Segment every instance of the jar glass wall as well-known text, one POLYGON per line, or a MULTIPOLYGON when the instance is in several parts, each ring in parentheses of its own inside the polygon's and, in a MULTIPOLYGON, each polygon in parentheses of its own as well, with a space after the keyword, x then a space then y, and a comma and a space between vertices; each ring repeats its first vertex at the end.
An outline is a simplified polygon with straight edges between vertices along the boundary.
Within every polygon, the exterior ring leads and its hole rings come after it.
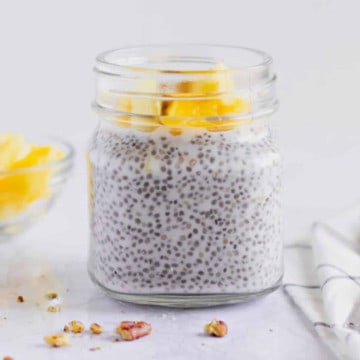
POLYGON ((204 46, 157 46, 117 50, 100 55, 97 60, 97 95, 94 107, 99 117, 99 124, 90 142, 88 151, 90 210, 90 250, 88 268, 92 280, 113 297, 127 301, 170 306, 193 307, 245 301, 270 292, 280 285, 282 276, 281 207, 281 160, 271 135, 269 119, 277 106, 270 58, 262 52, 243 48, 204 46))

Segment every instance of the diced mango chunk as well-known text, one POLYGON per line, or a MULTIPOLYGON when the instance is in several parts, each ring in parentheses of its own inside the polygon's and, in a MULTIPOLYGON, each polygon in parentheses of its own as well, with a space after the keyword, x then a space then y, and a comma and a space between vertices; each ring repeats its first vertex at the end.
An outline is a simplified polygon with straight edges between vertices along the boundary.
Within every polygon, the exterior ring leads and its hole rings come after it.
MULTIPOLYGON (((37 200, 42 199, 46 199, 50 193, 49 181, 52 174, 52 170, 47 168, 45 169, 34 169, 33 167, 46 164, 52 161, 60 159, 64 156, 63 152, 51 146, 42 146, 26 144, 25 141, 20 142, 23 147, 18 151, 16 156, 9 157, 9 152, 1 150, 5 149, 4 142, 0 142, 0 159, 2 167, 0 170, 0 220, 6 220, 20 213, 37 200), (24 149, 29 149, 26 153, 24 149)), ((15 148, 19 145, 19 135, 7 135, 6 140, 6 149, 15 148)))
POLYGON ((29 145, 25 143, 24 137, 22 135, 8 134, 0 134, 0 170, 6 169, 12 164, 23 157, 29 150, 29 145))
POLYGON ((207 117, 213 117, 234 114, 246 113, 250 111, 250 105, 243 99, 234 97, 231 99, 226 99, 226 103, 223 99, 205 100, 175 100, 168 106, 166 114, 169 118, 162 119, 162 123, 167 126, 174 126, 205 127, 210 131, 221 131, 230 130, 236 127, 236 126, 245 123, 239 119, 223 120, 207 120, 207 117), (175 118, 170 118, 173 117, 183 117, 183 119, 175 118))
POLYGON ((154 131, 160 124, 156 121, 146 118, 146 115, 156 116, 160 116, 162 111, 162 104, 160 100, 151 99, 146 98, 146 94, 150 95, 158 92, 159 84, 154 80, 147 79, 142 81, 136 86, 135 91, 142 94, 142 98, 128 98, 120 97, 117 106, 117 110, 128 113, 134 113, 140 116, 117 116, 118 125, 125 128, 132 127, 138 130, 146 132, 154 131), (140 115, 145 115, 142 118, 140 115))
POLYGON ((178 84, 179 93, 188 93, 196 95, 208 95, 212 93, 220 93, 229 92, 234 89, 234 85, 233 80, 231 74, 226 67, 222 64, 217 64, 212 68, 205 74, 203 79, 196 81, 186 81, 178 84))
POLYGON ((167 107, 166 115, 170 116, 189 117, 211 116, 215 116, 219 114, 219 107, 221 104, 221 100, 175 100, 167 107))
POLYGON ((234 114, 243 114, 247 113, 251 111, 250 102, 245 99, 238 97, 231 97, 227 98, 223 98, 219 107, 219 114, 221 115, 234 114))
MULTIPOLYGON (((161 102, 160 100, 141 98, 132 98, 131 101, 131 111, 136 114, 147 115, 161 115, 161 102)), ((154 80, 147 79, 139 83, 136 90, 141 93, 146 97, 146 93, 150 95, 158 92, 159 84, 154 80)))

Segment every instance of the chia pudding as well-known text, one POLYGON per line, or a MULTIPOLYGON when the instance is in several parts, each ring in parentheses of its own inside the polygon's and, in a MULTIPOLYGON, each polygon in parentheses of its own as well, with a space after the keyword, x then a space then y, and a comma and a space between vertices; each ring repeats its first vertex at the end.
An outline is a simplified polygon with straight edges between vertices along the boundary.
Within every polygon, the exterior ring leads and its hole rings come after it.
POLYGON ((280 238, 280 161, 278 153, 274 146, 265 121, 257 120, 232 130, 221 132, 211 132, 204 129, 185 128, 179 136, 173 136, 166 127, 161 126, 151 132, 140 131, 133 128, 122 128, 112 123, 103 122, 91 141, 88 154, 90 183, 90 215, 91 243, 89 263, 89 272, 96 282, 111 292, 123 294, 236 294, 258 293, 276 286, 282 278, 282 244, 280 238))

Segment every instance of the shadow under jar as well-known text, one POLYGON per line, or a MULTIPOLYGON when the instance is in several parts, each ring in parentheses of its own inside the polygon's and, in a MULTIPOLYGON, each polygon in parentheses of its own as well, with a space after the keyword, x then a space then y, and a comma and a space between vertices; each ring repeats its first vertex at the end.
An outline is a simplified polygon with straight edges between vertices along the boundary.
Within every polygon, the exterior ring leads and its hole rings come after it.
POLYGON ((277 108, 271 58, 262 52, 245 48, 198 45, 168 45, 120 49, 100 54, 96 62, 97 90, 94 108, 99 118, 99 124, 88 146, 90 229, 91 235, 88 268, 92 280, 114 298, 136 303, 182 307, 199 307, 246 301, 271 292, 280 286, 283 273, 282 256, 282 242, 280 236, 281 212, 281 160, 270 131, 269 117, 277 108))

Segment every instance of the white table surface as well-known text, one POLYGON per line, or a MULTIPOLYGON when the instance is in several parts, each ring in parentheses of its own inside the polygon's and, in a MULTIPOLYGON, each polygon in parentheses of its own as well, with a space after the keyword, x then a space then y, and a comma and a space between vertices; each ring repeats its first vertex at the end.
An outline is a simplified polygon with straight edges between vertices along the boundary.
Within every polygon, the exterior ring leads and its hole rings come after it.
MULTIPOLYGON (((319 339, 310 323, 291 302, 281 289, 266 297, 251 303, 206 309, 183 310, 132 305, 113 300, 107 297, 90 282, 86 269, 88 235, 87 224, 87 197, 85 164, 83 159, 84 141, 75 139, 78 149, 76 165, 72 177, 59 200, 50 213, 23 235, 10 241, 0 243, 0 359, 7 354, 16 360, 31 359, 125 359, 197 359, 201 357, 208 360, 217 359, 293 359, 335 359, 319 339), (44 335, 60 332, 65 324, 72 320, 80 320, 87 326, 94 322, 100 323, 106 330, 104 334, 96 336, 87 333, 71 337, 72 346, 56 349, 48 347, 43 340, 44 335), (154 328, 151 335, 134 342, 112 342, 115 337, 113 330, 121 320, 142 320, 150 322, 154 328), (219 339, 203 335, 203 325, 216 317, 227 322, 229 327, 229 336, 219 339), (56 290, 61 297, 61 312, 53 313, 47 312, 49 302, 43 294, 56 290), (24 295, 25 303, 15 302, 18 295, 24 295), (102 350, 92 352, 88 349, 99 344, 102 350)), ((297 230, 307 228, 307 219, 316 216, 322 208, 309 206, 297 192, 298 184, 310 175, 301 169, 305 156, 299 153, 286 160, 287 182, 285 208, 286 214, 285 241, 293 241, 304 235, 297 230)), ((359 149, 355 150, 354 146, 344 145, 344 151, 332 162, 332 166, 318 168, 318 158, 307 162, 307 170, 314 173, 313 183, 321 182, 321 176, 331 178, 334 164, 340 166, 346 161, 354 160, 359 149)), ((349 188, 344 201, 343 205, 352 198, 349 188)), ((308 150, 311 151, 311 138, 308 142, 308 150)), ((309 196, 315 194, 315 190, 310 190, 309 196)))

